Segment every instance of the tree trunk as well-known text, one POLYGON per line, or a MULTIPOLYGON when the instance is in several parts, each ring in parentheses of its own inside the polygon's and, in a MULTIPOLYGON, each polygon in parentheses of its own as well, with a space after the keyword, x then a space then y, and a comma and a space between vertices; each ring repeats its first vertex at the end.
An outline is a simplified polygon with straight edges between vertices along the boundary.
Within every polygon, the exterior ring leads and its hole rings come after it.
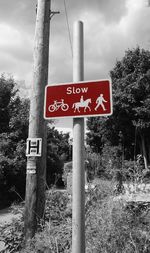
POLYGON ((148 164, 150 164, 150 144, 148 142, 148 164))
POLYGON ((144 161, 145 169, 148 170, 147 157, 146 148, 145 143, 145 139, 143 134, 141 134, 141 139, 142 149, 143 157, 144 161))

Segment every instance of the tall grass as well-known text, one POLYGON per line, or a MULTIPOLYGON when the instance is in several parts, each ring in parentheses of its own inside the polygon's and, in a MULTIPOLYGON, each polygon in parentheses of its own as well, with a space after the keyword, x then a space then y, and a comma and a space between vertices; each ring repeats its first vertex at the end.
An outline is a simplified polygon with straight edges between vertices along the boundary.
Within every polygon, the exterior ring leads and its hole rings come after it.
MULTIPOLYGON (((132 203, 128 204, 126 202, 119 200, 115 200, 113 192, 113 185, 111 181, 101 180, 97 180, 95 189, 91 189, 86 195, 85 217, 86 219, 86 253, 150 253, 150 217, 149 206, 148 204, 144 206, 132 203)), ((32 253, 36 252, 43 253, 49 252, 50 253, 71 253, 71 212, 71 197, 65 192, 54 192, 50 192, 50 193, 47 197, 46 211, 45 216, 45 223, 39 230, 34 237, 29 243, 27 248, 18 251, 24 253, 32 253)), ((11 245, 12 249, 16 246, 11 245)), ((13 227, 14 223, 10 225, 13 227)), ((20 239, 20 246, 22 241, 20 239)))

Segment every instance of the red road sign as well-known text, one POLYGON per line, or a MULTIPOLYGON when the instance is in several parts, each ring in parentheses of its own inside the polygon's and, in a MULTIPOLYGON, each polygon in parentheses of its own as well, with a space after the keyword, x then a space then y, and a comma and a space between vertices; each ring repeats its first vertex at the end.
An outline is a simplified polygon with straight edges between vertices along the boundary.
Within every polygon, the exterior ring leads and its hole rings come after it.
POLYGON ((46 119, 62 117, 79 117, 102 116, 107 116, 112 114, 112 93, 111 84, 110 80, 101 80, 99 81, 89 81, 85 82, 71 83, 55 85, 50 85, 46 86, 45 91, 45 96, 44 117, 46 119))

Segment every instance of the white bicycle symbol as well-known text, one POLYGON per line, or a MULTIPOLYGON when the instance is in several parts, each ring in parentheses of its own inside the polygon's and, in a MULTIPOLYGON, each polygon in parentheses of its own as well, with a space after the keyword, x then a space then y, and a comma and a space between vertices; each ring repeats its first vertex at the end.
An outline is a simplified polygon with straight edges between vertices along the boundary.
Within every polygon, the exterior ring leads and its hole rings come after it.
POLYGON ((69 109, 69 105, 64 103, 64 99, 62 99, 59 103, 56 99, 56 102, 55 100, 53 104, 49 105, 48 110, 51 112, 57 111, 59 108, 63 111, 67 111, 69 109))

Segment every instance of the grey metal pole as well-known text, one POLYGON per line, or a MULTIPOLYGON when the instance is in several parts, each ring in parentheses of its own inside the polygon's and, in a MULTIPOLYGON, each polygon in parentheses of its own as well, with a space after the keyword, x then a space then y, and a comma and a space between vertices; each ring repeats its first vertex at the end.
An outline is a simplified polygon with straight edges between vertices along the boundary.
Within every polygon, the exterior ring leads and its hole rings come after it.
POLYGON ((28 138, 42 138, 42 153, 40 158, 36 156, 27 158, 27 165, 26 188, 25 211, 25 237, 26 241, 34 236, 36 230, 37 220, 42 218, 44 214, 45 204, 45 198, 46 176, 46 140, 47 136, 46 129, 46 122, 43 117, 44 101, 44 91, 47 84, 48 78, 48 72, 49 50, 49 41, 50 19, 50 0, 38 0, 36 22, 35 34, 34 51, 34 61, 33 78, 33 82, 31 94, 30 109, 29 127, 29 131, 28 138))
MULTIPOLYGON (((84 147, 84 118, 74 118, 73 123, 73 171, 72 194, 72 253, 85 253, 85 184, 84 161, 84 152, 85 154, 84 147)), ((73 82, 83 81, 84 77, 84 66, 83 31, 83 23, 80 21, 74 23, 73 42, 73 82)))

